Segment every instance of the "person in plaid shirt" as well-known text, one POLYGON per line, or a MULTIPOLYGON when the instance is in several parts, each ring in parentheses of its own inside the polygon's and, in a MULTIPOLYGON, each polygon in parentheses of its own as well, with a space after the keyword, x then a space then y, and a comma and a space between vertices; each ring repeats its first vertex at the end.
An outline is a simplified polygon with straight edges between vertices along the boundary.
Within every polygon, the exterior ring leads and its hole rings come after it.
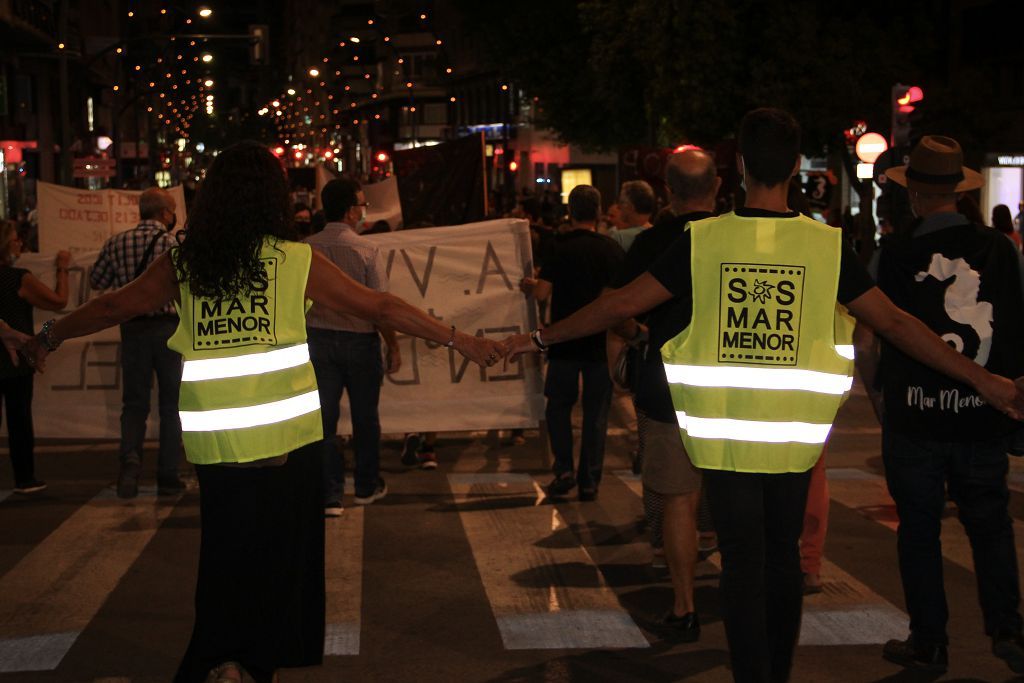
MULTIPOLYGON (((120 327, 122 342, 120 361, 122 373, 123 401, 121 420, 120 466, 116 494, 121 498, 136 498, 154 372, 157 376, 160 424, 157 475, 157 495, 177 495, 185 489, 178 474, 181 449, 181 429, 177 406, 181 376, 181 356, 167 348, 167 342, 177 328, 178 317, 173 305, 169 303, 162 308, 123 323, 120 327)), ((90 283, 94 289, 122 288, 140 275, 159 255, 175 246, 176 242, 171 233, 176 221, 176 202, 170 194, 159 188, 150 188, 142 193, 139 200, 140 222, 135 228, 111 237, 104 245, 91 272, 90 283)))

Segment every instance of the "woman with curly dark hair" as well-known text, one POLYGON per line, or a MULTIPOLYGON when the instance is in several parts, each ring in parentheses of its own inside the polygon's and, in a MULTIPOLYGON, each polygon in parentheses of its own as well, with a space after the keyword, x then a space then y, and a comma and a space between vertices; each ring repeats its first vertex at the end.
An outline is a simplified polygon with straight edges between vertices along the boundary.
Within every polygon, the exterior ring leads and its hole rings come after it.
POLYGON ((260 683, 276 680, 276 669, 321 664, 324 638, 324 536, 321 425, 317 387, 306 343, 305 312, 309 300, 392 329, 447 345, 483 366, 494 364, 504 352, 499 343, 456 331, 392 295, 362 287, 306 244, 295 242, 284 170, 277 159, 262 144, 241 142, 218 155, 199 190, 182 245, 158 258, 143 275, 123 288, 95 299, 59 321, 48 321, 23 351, 36 366, 65 339, 86 335, 175 301, 181 323, 168 345, 182 354, 184 361, 179 407, 186 453, 199 475, 202 533, 192 638, 174 681, 179 683, 241 681, 243 669, 260 683))

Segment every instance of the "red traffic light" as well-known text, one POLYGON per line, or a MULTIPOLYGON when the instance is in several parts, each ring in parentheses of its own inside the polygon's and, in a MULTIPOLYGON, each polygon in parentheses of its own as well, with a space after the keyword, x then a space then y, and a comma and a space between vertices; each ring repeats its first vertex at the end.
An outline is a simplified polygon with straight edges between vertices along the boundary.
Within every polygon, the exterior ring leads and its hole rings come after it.
POLYGON ((272 148, 272 152, 275 156, 280 157, 284 156, 285 151, 284 147, 280 146, 275 146, 277 147, 272 148))
POLYGON ((381 151, 376 154, 376 160, 381 163, 385 163, 388 161, 389 157, 387 153, 383 151, 381 151))

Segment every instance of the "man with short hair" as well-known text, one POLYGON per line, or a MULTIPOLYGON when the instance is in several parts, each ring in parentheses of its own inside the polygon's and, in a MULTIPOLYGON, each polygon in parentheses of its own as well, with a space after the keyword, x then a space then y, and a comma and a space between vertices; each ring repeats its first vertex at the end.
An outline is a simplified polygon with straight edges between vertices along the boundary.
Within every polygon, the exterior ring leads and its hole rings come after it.
MULTIPOLYGON (((564 344, 553 345, 548 352, 548 366, 545 384, 547 426, 554 458, 553 470, 555 478, 547 487, 548 496, 563 497, 579 484, 579 500, 588 501, 596 497, 602 476, 607 419, 612 389, 605 357, 605 335, 601 333, 564 344), (581 375, 583 384, 582 395, 583 419, 579 462, 574 476, 573 456, 572 409, 580 395, 579 384, 581 375)), ((601 199, 597 189, 588 185, 578 185, 571 191, 567 202, 572 230, 558 235, 537 279, 523 278, 521 289, 541 302, 551 298, 551 317, 553 321, 563 319, 597 298, 623 260, 624 255, 620 247, 607 237, 596 233, 601 199)))
MULTIPOLYGON (((1006 438, 1022 426, 991 407, 975 389, 936 372, 887 342, 881 348, 882 401, 873 390, 874 336, 863 327, 857 333, 859 361, 868 361, 865 379, 882 419, 882 453, 888 487, 899 512, 898 555, 910 626, 909 639, 888 641, 882 653, 887 660, 908 667, 944 673, 948 665, 947 605, 944 592, 941 523, 948 495, 954 502, 972 548, 984 625, 995 655, 1005 660, 1014 673, 1024 673, 1024 646, 1015 540, 1008 504, 1006 438)), ((972 223, 957 211, 958 194, 982 187, 982 175, 963 166, 962 149, 952 137, 925 136, 910 154, 909 164, 887 169, 888 179, 908 190, 911 209, 920 221, 908 232, 891 235, 879 254, 878 286, 903 310, 919 318, 963 356, 994 373, 1010 377, 1024 375, 1024 307, 1018 258, 1013 245, 995 230, 972 223)))
MULTIPOLYGON (((178 410, 178 399, 181 377, 181 355, 167 348, 167 342, 177 329, 178 317, 173 304, 169 303, 161 309, 121 324, 121 349, 120 360, 123 403, 121 417, 120 468, 117 484, 117 496, 131 499, 138 495, 138 484, 150 405, 150 397, 154 372, 158 381, 159 451, 157 466, 157 495, 177 495, 185 489, 179 475, 181 447, 181 428, 178 410)), ((90 286, 99 290, 123 287, 143 273, 158 256, 177 245, 171 233, 176 225, 176 202, 170 194, 159 188, 150 188, 141 193, 138 204, 140 221, 135 228, 109 238, 103 246, 90 274, 90 286)))
MULTIPOLYGON (((678 332, 675 320, 687 312, 676 309, 690 304, 673 300, 660 305, 637 319, 630 319, 616 329, 616 336, 609 336, 609 356, 616 347, 616 338, 632 339, 643 333, 642 324, 646 326, 649 340, 635 370, 634 398, 644 451, 642 476, 645 500, 652 499, 650 507, 663 509, 663 535, 665 555, 674 590, 674 603, 662 622, 681 641, 695 641, 700 635, 700 625, 694 602, 694 574, 697 557, 697 505, 700 497, 701 475, 689 460, 678 435, 678 425, 659 349, 678 332)), ((655 225, 637 235, 611 285, 615 288, 624 287, 648 270, 683 234, 690 223, 711 217, 721 182, 711 155, 694 148, 674 154, 669 158, 666 169, 670 211, 662 216, 655 225)), ((623 188, 623 195, 628 195, 628 182, 623 188)))
MULTIPOLYGON (((342 394, 347 390, 352 423, 352 440, 355 459, 355 504, 367 505, 387 495, 387 484, 379 475, 380 444, 379 397, 384 372, 379 333, 384 335, 388 350, 387 373, 398 371, 400 364, 399 347, 393 330, 378 328, 363 320, 314 304, 307 316, 308 343, 320 395, 324 439, 325 515, 331 517, 341 516, 344 484, 344 465, 336 438, 342 394)), ((327 223, 323 230, 307 238, 308 243, 323 254, 357 282, 376 291, 387 291, 387 278, 378 248, 358 233, 364 225, 367 203, 359 182, 349 178, 340 178, 328 182, 321 191, 321 202, 327 223)))
POLYGON ((616 204, 619 212, 618 219, 624 227, 620 228, 614 226, 609 229, 608 236, 617 242, 623 250, 628 252, 635 238, 652 225, 651 220, 657 209, 657 199, 653 190, 649 184, 642 180, 634 180, 623 183, 616 204))
POLYGON ((802 588, 798 542, 801 533, 811 469, 819 457, 850 381, 848 361, 835 350, 836 301, 911 357, 970 386, 988 403, 1018 420, 1024 417, 1024 390, 1005 377, 994 375, 953 350, 918 320, 896 307, 873 283, 839 232, 788 209, 788 179, 799 170, 800 127, 788 112, 768 108, 749 111, 739 126, 738 161, 747 188, 746 207, 718 217, 690 223, 685 234, 643 275, 547 328, 505 340, 506 351, 516 354, 594 333, 674 299, 690 303, 674 321, 680 333, 661 348, 680 435, 693 465, 702 469, 723 559, 719 594, 735 681, 779 682, 788 680, 800 627, 802 588))

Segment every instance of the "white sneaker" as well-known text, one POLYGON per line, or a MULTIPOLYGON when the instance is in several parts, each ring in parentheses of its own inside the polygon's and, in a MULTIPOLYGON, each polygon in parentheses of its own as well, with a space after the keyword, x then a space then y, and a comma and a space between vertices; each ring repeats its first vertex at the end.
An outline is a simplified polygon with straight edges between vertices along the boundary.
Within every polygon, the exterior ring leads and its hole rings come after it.
POLYGON ((354 501, 357 505, 368 505, 386 496, 388 489, 386 483, 383 478, 379 478, 376 489, 368 496, 363 497, 355 496, 354 501))

